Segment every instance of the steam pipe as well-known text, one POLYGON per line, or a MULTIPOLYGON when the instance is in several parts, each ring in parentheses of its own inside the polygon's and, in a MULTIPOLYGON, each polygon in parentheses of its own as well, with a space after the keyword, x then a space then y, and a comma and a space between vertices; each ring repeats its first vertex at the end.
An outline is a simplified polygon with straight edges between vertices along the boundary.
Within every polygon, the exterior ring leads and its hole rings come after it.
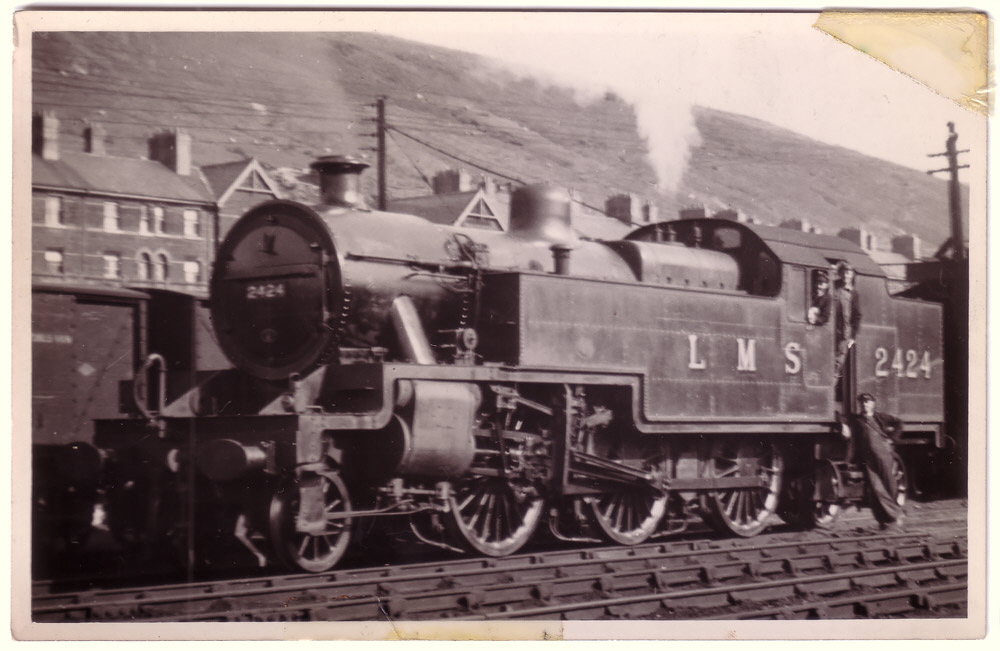
POLYGON ((398 296, 393 300, 390 311, 393 325, 405 358, 418 364, 429 365, 435 364, 435 357, 420 321, 416 308, 411 298, 407 296, 398 296))

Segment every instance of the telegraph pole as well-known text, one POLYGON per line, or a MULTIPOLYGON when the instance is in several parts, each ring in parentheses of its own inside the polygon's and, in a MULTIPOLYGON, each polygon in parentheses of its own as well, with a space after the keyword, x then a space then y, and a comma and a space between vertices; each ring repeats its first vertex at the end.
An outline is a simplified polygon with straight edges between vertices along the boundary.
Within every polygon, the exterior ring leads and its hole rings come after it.
POLYGON ((930 154, 929 157, 947 156, 948 162, 948 167, 926 172, 930 174, 945 172, 950 172, 949 191, 949 205, 954 256, 956 261, 962 261, 967 257, 964 242, 964 233, 962 223, 962 216, 958 170, 970 167, 958 164, 958 154, 966 153, 970 150, 956 150, 956 143, 958 135, 955 131, 954 122, 948 122, 949 136, 946 143, 946 151, 942 153, 930 154))
POLYGON ((377 148, 378 209, 382 211, 386 210, 387 206, 386 175, 386 143, 385 96, 378 96, 376 105, 377 111, 376 126, 377 148))
POLYGON ((927 282, 933 293, 944 306, 943 329, 945 376, 951 379, 945 387, 946 430, 954 443, 954 456, 945 456, 942 462, 951 468, 951 477, 960 493, 967 494, 968 482, 967 467, 969 456, 968 388, 969 384, 969 282, 968 253, 965 247, 958 170, 970 167, 958 164, 958 155, 970 151, 956 149, 957 135, 953 122, 948 122, 949 133, 945 153, 929 154, 929 157, 946 156, 949 164, 945 168, 928 171, 928 175, 947 171, 950 175, 948 192, 951 227, 952 257, 949 261, 939 254, 936 271, 937 281, 927 282))

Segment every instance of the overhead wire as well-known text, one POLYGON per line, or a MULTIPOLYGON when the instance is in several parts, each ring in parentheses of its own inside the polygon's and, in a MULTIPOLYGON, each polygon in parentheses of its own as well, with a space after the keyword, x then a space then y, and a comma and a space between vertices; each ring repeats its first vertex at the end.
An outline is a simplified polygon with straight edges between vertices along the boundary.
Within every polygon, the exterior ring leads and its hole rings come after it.
POLYGON ((504 179, 521 184, 526 184, 525 180, 492 169, 442 149, 395 127, 387 125, 385 129, 395 132, 416 142, 432 150, 458 161, 466 164, 504 179))

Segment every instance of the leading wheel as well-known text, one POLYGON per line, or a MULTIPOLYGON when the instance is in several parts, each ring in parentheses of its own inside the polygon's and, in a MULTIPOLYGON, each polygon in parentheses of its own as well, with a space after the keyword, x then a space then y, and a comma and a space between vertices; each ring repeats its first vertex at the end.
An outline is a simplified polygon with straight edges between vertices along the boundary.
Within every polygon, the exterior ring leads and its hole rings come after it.
POLYGON ((499 477, 477 477, 457 483, 449 499, 449 524, 456 537, 468 548, 490 556, 504 556, 516 552, 530 539, 543 515, 544 499, 530 490, 524 490, 499 477))
POLYGON ((337 474, 329 473, 321 476, 324 513, 327 517, 325 531, 316 535, 296 531, 295 523, 299 509, 300 496, 298 484, 294 481, 287 482, 276 492, 271 501, 269 524, 271 540, 278 560, 289 569, 311 572, 323 572, 333 567, 343 556, 349 544, 352 522, 351 518, 330 518, 335 514, 349 512, 351 508, 346 486, 337 474))
POLYGON ((721 488, 705 493, 702 498, 706 520, 710 526, 721 532, 747 537, 754 536, 764 529, 770 516, 775 513, 781 488, 784 466, 783 459, 777 447, 771 441, 757 441, 739 439, 715 443, 705 469, 707 477, 718 479, 757 478, 760 482, 760 486, 740 488, 721 488))
POLYGON ((590 508, 592 519, 604 537, 613 542, 625 545, 634 545, 644 542, 655 532, 665 511, 668 498, 666 493, 658 493, 647 487, 624 487, 616 491, 603 495, 585 498, 585 502, 590 508))

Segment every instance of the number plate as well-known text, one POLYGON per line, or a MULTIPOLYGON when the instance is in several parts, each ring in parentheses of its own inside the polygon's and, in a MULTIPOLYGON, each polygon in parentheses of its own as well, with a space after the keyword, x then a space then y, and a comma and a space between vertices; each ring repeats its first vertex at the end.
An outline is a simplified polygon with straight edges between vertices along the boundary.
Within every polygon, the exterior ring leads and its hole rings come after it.
POLYGON ((246 297, 249 300, 266 299, 285 297, 286 292, 284 283, 262 283, 258 284, 252 284, 247 286, 246 297))

